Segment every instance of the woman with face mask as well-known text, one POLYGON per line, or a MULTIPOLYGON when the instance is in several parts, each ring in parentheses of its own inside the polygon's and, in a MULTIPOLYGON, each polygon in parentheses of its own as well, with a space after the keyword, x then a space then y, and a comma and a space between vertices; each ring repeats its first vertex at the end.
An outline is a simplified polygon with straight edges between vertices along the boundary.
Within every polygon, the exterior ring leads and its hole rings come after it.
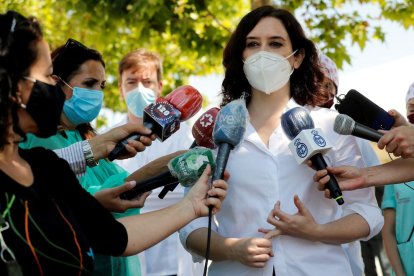
MULTIPOLYGON (((298 21, 288 11, 268 6, 264 6, 252 11, 242 18, 224 50, 223 61, 225 75, 222 85, 223 105, 246 94, 246 102, 250 120, 247 124, 246 134, 240 145, 231 152, 226 169, 231 172, 228 195, 220 213, 215 216, 217 223, 212 229, 210 253, 212 262, 208 275, 239 275, 352 275, 350 263, 341 244, 360 239, 368 239, 380 231, 383 221, 380 210, 370 189, 343 194, 345 202, 340 208, 334 200, 325 198, 323 193, 319 192, 313 180, 314 171, 305 165, 298 165, 288 146, 291 141, 281 128, 281 115, 294 107, 301 107, 307 110, 316 127, 322 129, 326 138, 334 144, 334 148, 323 155, 328 164, 351 164, 362 167, 361 154, 353 136, 339 136, 332 130, 337 112, 316 106, 324 101, 320 85, 324 76, 320 70, 316 48, 306 36, 298 21)), ((208 219, 198 219, 180 230, 180 237, 184 246, 197 258, 205 256, 208 219)))
MULTIPOLYGON (((217 212, 225 195, 227 185, 223 180, 212 183, 215 188, 209 191, 208 179, 209 169, 207 169, 185 199, 175 205, 152 214, 129 216, 117 220, 93 197, 83 189, 65 161, 59 158, 51 151, 43 148, 24 149, 18 148, 18 142, 25 139, 26 133, 32 133, 46 138, 56 133, 65 98, 65 94, 52 77, 52 65, 48 44, 43 40, 40 28, 35 19, 28 19, 15 12, 11 11, 0 15, 0 229, 1 256, 0 261, 0 275, 90 275, 93 270, 96 253, 111 255, 133 255, 155 244, 198 216, 207 215, 209 205, 217 212)), ((151 139, 145 137, 141 140, 145 146, 151 144, 151 139)), ((143 134, 149 134, 149 130, 143 130, 143 134)))
MULTIPOLYGON (((102 106, 103 100, 103 91, 105 84, 105 64, 100 53, 93 49, 88 48, 74 39, 69 39, 66 43, 52 52, 53 77, 61 87, 66 96, 60 120, 60 131, 55 135, 48 138, 40 138, 35 135, 28 134, 25 142, 19 145, 24 148, 42 147, 53 150, 63 148, 80 141, 91 138, 96 134, 90 123, 97 117, 102 106)), ((135 200, 123 200, 109 196, 108 190, 117 190, 125 181, 129 173, 117 165, 104 159, 86 169, 85 174, 78 177, 79 181, 84 189, 97 198, 109 211, 113 211, 116 218, 127 216, 139 213, 139 208, 143 206, 145 199, 150 193, 145 193, 135 200)), ((138 256, 120 257, 113 257, 106 255, 96 255, 94 275, 139 275, 140 265, 138 256)))

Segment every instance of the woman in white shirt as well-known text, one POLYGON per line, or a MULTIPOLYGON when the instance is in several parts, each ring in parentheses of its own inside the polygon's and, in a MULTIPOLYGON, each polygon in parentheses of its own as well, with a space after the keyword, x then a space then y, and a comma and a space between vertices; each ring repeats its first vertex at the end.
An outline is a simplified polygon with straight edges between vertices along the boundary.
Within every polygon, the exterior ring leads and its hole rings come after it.
MULTIPOLYGON (((252 11, 243 18, 232 35, 224 51, 225 77, 223 83, 223 105, 247 93, 246 101, 250 118, 244 140, 231 154, 226 168, 231 174, 227 199, 223 203, 222 211, 216 215, 217 225, 213 226, 210 254, 212 261, 209 270, 209 275, 308 275, 352 275, 348 258, 340 244, 360 239, 368 239, 379 232, 384 222, 372 189, 367 189, 344 193, 345 204, 339 207, 335 201, 324 197, 313 181, 314 171, 305 165, 298 165, 288 149, 289 140, 280 127, 281 117, 284 112, 296 106, 305 106, 317 127, 323 129, 325 136, 335 147, 323 156, 329 165, 350 164, 362 167, 361 153, 354 137, 337 135, 332 129, 337 112, 315 106, 323 100, 319 85, 323 76, 318 64, 318 55, 314 45, 305 35, 299 23, 288 11, 267 6, 252 11)), ((206 248, 207 220, 199 219, 180 230, 181 241, 195 257, 204 256, 206 248)))

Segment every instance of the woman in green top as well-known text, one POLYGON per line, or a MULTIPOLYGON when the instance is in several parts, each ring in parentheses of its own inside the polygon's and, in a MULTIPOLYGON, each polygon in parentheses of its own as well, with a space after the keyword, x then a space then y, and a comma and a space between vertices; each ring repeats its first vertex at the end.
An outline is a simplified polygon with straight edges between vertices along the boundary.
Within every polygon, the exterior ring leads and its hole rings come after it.
MULTIPOLYGON (((53 75, 60 84, 66 95, 66 99, 61 117, 61 132, 49 138, 40 138, 29 134, 26 141, 19 146, 23 148, 42 147, 49 149, 58 149, 66 147, 74 143, 93 137, 96 133, 89 123, 97 117, 102 106, 103 96, 103 90, 105 86, 105 64, 100 53, 83 45, 75 40, 69 39, 66 44, 58 48, 52 53, 53 75)), ((83 188, 93 195, 117 218, 134 214, 139 214, 139 207, 142 207, 145 200, 149 193, 144 194, 137 200, 124 202, 124 204, 116 204, 122 199, 114 198, 115 202, 108 200, 103 192, 109 189, 116 189, 124 183, 128 173, 120 167, 106 160, 100 160, 98 166, 88 167, 84 175, 77 177, 83 188)), ((137 255, 126 257, 116 257, 101 255, 97 255, 95 259, 95 266, 94 275, 140 275, 140 270, 139 260, 137 255)), ((126 187, 132 186, 127 182, 126 187)))

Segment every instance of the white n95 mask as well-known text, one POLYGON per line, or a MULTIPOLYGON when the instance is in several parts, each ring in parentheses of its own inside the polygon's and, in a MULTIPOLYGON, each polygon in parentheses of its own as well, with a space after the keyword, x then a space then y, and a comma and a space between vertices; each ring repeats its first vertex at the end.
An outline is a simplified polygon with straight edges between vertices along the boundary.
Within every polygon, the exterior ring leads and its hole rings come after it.
POLYGON ((131 113, 137 117, 142 118, 143 114, 144 108, 156 101, 155 93, 152 89, 144 87, 140 82, 138 86, 126 94, 126 102, 128 109, 131 113))
POLYGON ((267 94, 270 94, 278 90, 286 84, 294 70, 287 59, 293 55, 297 51, 295 51, 286 58, 277 54, 266 51, 260 51, 247 58, 244 62, 243 70, 250 85, 256 89, 267 94))

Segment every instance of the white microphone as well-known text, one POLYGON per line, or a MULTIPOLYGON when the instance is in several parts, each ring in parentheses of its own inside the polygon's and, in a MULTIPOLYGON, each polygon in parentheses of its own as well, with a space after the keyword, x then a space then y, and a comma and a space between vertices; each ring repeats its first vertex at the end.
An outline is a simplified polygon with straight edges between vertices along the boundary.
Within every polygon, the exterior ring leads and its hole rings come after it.
MULTIPOLYGON (((289 110, 282 115, 281 122, 282 128, 288 138, 292 140, 289 146, 289 148, 297 163, 300 164, 307 160, 311 160, 313 165, 318 170, 327 169, 327 164, 324 159, 322 154, 332 148, 332 145, 324 135, 321 129, 315 129, 313 120, 308 113, 303 107, 296 107, 289 110)), ((335 177, 331 173, 327 173, 330 175, 330 180, 324 185, 330 192, 333 199, 340 205, 344 204, 343 196, 335 177)))
POLYGON ((323 136, 323 131, 319 128, 315 128, 313 129, 304 129, 294 138, 292 140, 289 144, 289 148, 298 164, 302 164, 313 156, 319 153, 323 154, 329 150, 333 147, 329 140, 323 136))

